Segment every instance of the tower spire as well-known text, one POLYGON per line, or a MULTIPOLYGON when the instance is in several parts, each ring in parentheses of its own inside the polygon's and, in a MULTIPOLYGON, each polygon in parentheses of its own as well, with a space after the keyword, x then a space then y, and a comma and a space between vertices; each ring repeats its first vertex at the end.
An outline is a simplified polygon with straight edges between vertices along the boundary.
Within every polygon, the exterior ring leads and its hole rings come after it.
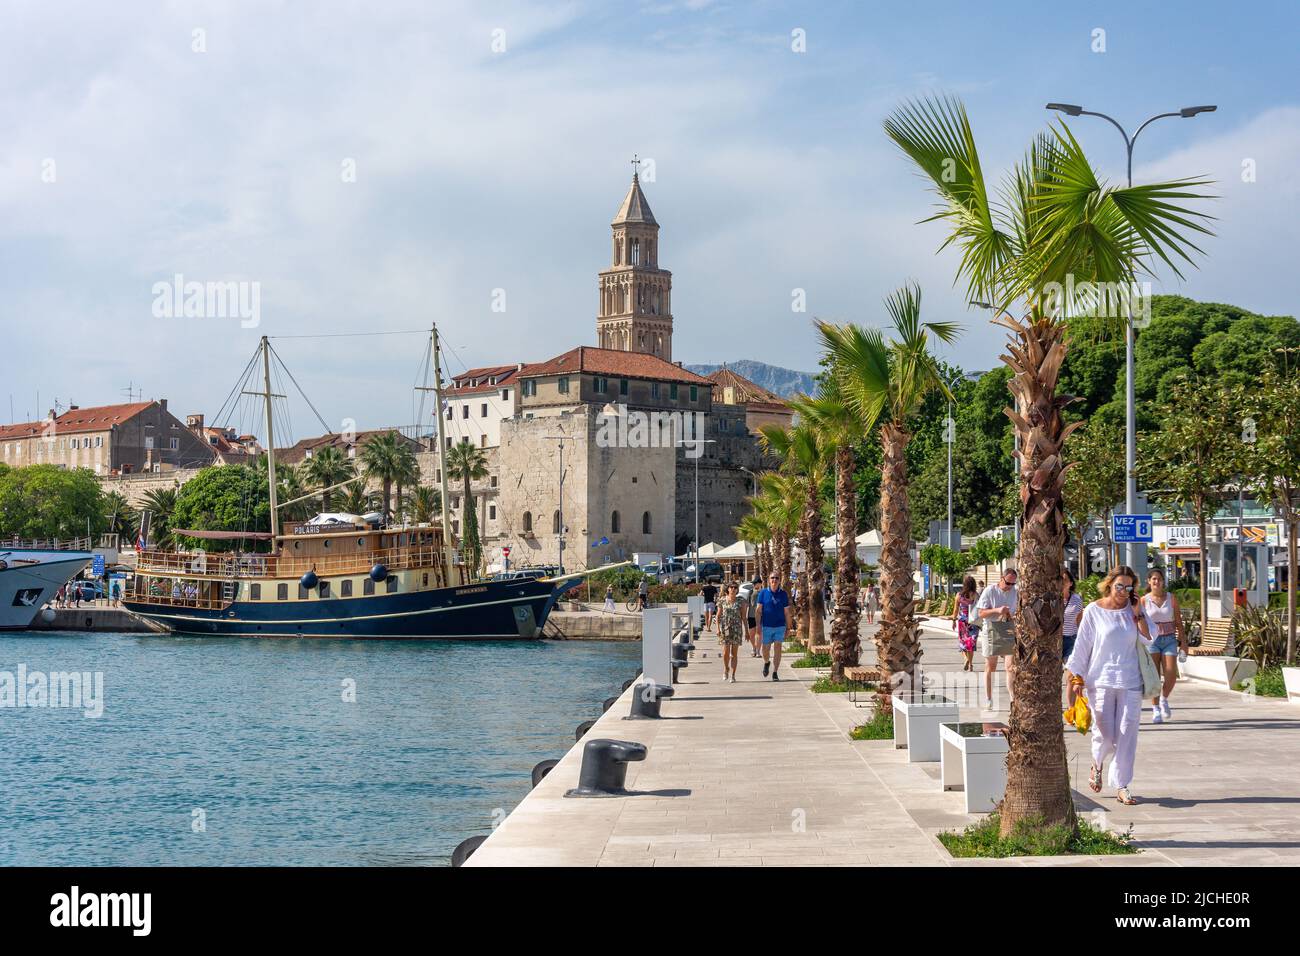
POLYGON ((632 157, 633 179, 612 223, 612 253, 610 266, 599 274, 599 300, 597 320, 597 345, 602 348, 647 353, 672 361, 671 273, 659 267, 659 225, 650 208, 639 180, 640 155, 632 157))

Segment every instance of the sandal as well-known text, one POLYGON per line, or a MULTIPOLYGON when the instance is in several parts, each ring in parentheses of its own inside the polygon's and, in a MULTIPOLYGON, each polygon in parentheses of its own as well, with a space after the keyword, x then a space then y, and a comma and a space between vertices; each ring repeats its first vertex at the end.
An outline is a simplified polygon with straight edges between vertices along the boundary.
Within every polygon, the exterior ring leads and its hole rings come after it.
POLYGON ((1117 792, 1117 801, 1122 804, 1128 806, 1137 805, 1140 801, 1130 795, 1128 787, 1121 787, 1117 792))
POLYGON ((1089 787, 1094 792, 1099 792, 1102 788, 1102 768, 1094 765, 1091 770, 1089 780, 1089 787))

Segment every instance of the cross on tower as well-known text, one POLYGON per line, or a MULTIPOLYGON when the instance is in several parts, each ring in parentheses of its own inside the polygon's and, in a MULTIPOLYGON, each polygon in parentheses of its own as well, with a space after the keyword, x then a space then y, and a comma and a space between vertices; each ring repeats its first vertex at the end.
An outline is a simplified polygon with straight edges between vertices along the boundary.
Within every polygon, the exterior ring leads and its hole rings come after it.
POLYGON ((634 179, 638 177, 640 160, 635 153, 631 162, 634 172, 634 179))

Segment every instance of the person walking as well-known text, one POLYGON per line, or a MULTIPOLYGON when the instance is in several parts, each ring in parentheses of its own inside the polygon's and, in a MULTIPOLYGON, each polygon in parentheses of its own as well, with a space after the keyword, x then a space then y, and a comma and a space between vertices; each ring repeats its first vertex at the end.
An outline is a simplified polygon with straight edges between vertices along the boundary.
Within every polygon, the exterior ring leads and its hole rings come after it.
POLYGON ((704 601, 705 618, 704 629, 708 630, 712 628, 714 616, 717 609, 717 599, 719 588, 710 581, 706 581, 701 590, 704 601))
POLYGON ((111 602, 113 607, 120 607, 120 601, 121 593, 119 581, 113 580, 111 587, 111 602))
POLYGON ((1176 684, 1178 673, 1177 660, 1181 656, 1185 659, 1188 646, 1179 605, 1177 598, 1166 590, 1166 580, 1163 571, 1154 568, 1148 576, 1148 591, 1141 599, 1141 605, 1153 642, 1150 653, 1162 683, 1160 694, 1153 697, 1153 723, 1159 724, 1171 719, 1172 714, 1169 702, 1169 695, 1176 684))
POLYGON ((1093 793, 1101 790, 1105 761, 1113 757, 1107 779, 1121 805, 1133 805, 1139 802, 1129 793, 1134 771, 1143 696, 1157 693, 1161 685, 1149 652, 1152 642, 1147 619, 1136 599, 1136 573, 1128 566, 1113 567, 1103 580, 1099 590, 1101 597, 1083 609, 1073 650, 1066 667, 1069 677, 1068 703, 1072 706, 1081 688, 1086 687, 1094 718, 1092 733, 1092 765, 1088 784, 1093 793))
POLYGON ((993 710, 992 685, 999 658, 1005 658, 1006 684, 1010 703, 1014 673, 1013 653, 1015 646, 1015 635, 1013 618, 1018 608, 1017 571, 1009 566, 998 581, 988 586, 981 595, 976 606, 982 625, 982 651, 986 659, 985 674, 985 710, 993 710))
POLYGON ((958 594, 953 613, 952 624, 958 635, 959 646, 964 658, 963 671, 973 671, 973 657, 979 628, 978 624, 972 626, 972 621, 979 620, 975 606, 980 596, 973 576, 968 575, 964 577, 962 589, 958 594))
POLYGON ((763 654, 763 676, 767 677, 770 671, 773 681, 779 680, 778 674, 786 632, 791 626, 791 603, 789 594, 781 587, 782 582, 779 572, 769 574, 768 586, 761 591, 755 600, 760 609, 759 620, 762 632, 763 654))
POLYGON ((746 603, 747 619, 746 617, 747 636, 751 646, 753 658, 758 658, 760 654, 760 649, 761 634, 755 614, 756 598, 762 587, 762 581, 761 576, 756 574, 751 584, 746 603))
POLYGON ((637 591, 638 597, 639 610, 643 611, 647 608, 648 602, 648 580, 643 576, 639 582, 637 591))
POLYGON ((721 603, 718 610, 718 632, 723 651, 724 681, 736 682, 736 675, 739 647, 744 638, 744 629, 747 612, 747 602, 738 595, 738 587, 734 582, 726 585, 721 603))
POLYGON ((604 598, 604 605, 603 610, 608 613, 615 613, 614 591, 612 585, 607 586, 604 598))
POLYGON ((875 583, 871 582, 866 586, 864 604, 867 624, 874 624, 876 614, 878 609, 879 593, 875 583))
POLYGON ((1067 568, 1063 568, 1062 574, 1063 621, 1062 625, 1063 647, 1062 659, 1063 663, 1070 658, 1076 639, 1079 619, 1083 609, 1082 597, 1076 592, 1076 584, 1074 574, 1067 568))

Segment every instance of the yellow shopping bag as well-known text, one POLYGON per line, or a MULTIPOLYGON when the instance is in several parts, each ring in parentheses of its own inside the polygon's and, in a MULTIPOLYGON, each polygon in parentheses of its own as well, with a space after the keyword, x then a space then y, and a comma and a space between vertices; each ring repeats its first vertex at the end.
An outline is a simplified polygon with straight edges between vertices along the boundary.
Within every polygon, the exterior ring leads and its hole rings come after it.
POLYGON ((1091 728, 1092 717, 1086 694, 1082 687, 1083 681, 1077 677, 1072 679, 1071 684, 1078 687, 1078 693, 1072 706, 1065 709, 1063 713, 1064 722, 1073 726, 1080 733, 1088 733, 1091 728))

